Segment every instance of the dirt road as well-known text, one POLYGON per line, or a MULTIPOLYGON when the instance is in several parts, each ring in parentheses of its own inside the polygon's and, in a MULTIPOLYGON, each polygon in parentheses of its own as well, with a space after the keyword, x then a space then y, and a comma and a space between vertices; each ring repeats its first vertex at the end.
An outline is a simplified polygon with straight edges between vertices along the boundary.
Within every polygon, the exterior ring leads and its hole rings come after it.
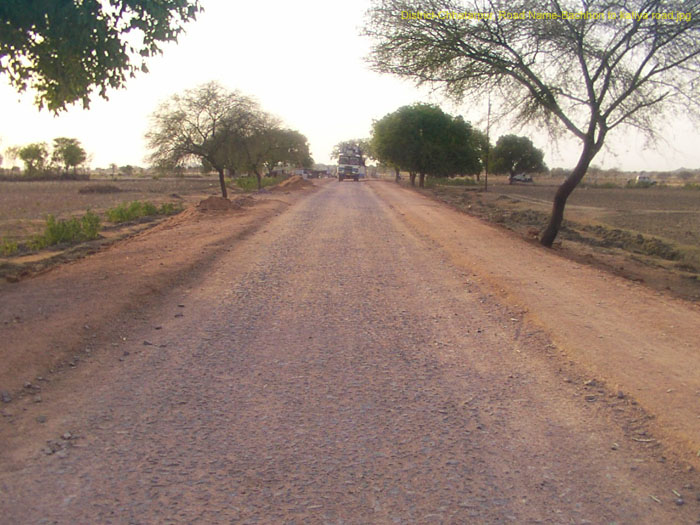
MULTIPOLYGON (((167 293, 158 304, 122 322, 121 331, 84 363, 41 388, 41 403, 26 397, 2 421, 5 443, 0 481, 0 523, 695 523, 700 517, 700 476, 685 460, 678 433, 660 436, 672 445, 662 445, 647 408, 624 392, 591 380, 589 362, 577 357, 575 343, 563 350, 551 341, 548 318, 524 315, 526 297, 508 293, 515 280, 499 286, 487 262, 474 247, 474 260, 468 258, 470 242, 488 243, 483 225, 387 183, 326 183, 247 236, 228 239, 203 272, 167 293), (459 221, 451 244, 427 230, 447 225, 439 221, 459 221), (54 434, 47 445, 46 428, 54 434)), ((503 259, 529 255, 525 243, 503 259)), ((619 345, 615 334, 607 334, 610 353, 619 345)))

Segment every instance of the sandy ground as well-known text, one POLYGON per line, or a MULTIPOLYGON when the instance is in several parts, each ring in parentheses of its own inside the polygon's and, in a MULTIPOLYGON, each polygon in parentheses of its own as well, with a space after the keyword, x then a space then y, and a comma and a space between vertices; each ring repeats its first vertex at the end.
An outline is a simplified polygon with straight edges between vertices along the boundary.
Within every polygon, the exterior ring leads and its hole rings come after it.
POLYGON ((1 385, 15 398, 3 406, 0 434, 0 507, 8 523, 694 523, 700 516, 700 476, 693 466, 697 418, 697 308, 554 255, 392 183, 326 183, 315 190, 273 194, 249 209, 212 216, 189 214, 101 253, 27 281, 3 286, 0 319, 3 329, 1 385))

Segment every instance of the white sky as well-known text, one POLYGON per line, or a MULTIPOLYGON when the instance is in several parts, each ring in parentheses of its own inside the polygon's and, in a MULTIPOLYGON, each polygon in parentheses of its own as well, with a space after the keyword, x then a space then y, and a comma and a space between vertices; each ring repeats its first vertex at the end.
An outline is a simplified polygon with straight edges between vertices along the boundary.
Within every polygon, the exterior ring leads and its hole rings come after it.
MULTIPOLYGON (((170 95, 212 80, 256 98, 264 109, 282 118, 286 125, 306 135, 310 143, 313 157, 317 162, 331 163, 330 153, 334 144, 345 139, 369 136, 372 122, 403 105, 420 101, 440 104, 450 114, 460 114, 481 128, 486 109, 471 105, 455 106, 425 89, 418 90, 410 82, 371 72, 364 61, 371 43, 359 34, 370 1, 313 0, 254 2, 234 2, 227 0, 201 0, 205 10, 194 23, 188 25, 178 44, 166 46, 163 56, 152 58, 148 64, 150 72, 129 81, 125 89, 111 92, 109 101, 94 97, 89 111, 77 106, 57 117, 34 106, 32 93, 19 95, 0 77, 0 153, 8 147, 65 136, 78 138, 91 156, 92 167, 106 167, 111 163, 144 166, 146 153, 144 135, 148 126, 148 117, 158 104, 170 95)), ((688 124, 676 121, 673 132, 664 133, 666 143, 650 148, 628 131, 608 137, 608 147, 594 160, 594 164, 630 170, 657 170, 700 167, 700 133, 688 124)), ((550 167, 571 167, 576 163, 578 149, 575 140, 554 144, 545 136, 529 133, 535 145, 545 150, 545 160, 550 167)), ((510 130, 505 123, 491 128, 492 143, 504 133, 528 134, 528 130, 510 130)))

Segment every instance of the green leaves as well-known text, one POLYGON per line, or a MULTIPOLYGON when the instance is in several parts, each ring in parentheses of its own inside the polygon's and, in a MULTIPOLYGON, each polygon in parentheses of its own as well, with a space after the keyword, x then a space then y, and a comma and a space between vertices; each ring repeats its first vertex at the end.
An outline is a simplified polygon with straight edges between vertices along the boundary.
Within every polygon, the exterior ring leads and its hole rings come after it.
POLYGON ((512 176, 517 173, 524 173, 542 171, 547 169, 543 161, 543 152, 539 149, 535 147, 528 137, 522 137, 510 134, 500 137, 497 142, 492 152, 491 165, 491 171, 495 173, 508 173, 512 176))
POLYGON ((55 113, 65 110, 67 105, 79 102, 87 109, 93 90, 106 99, 108 90, 123 87, 127 79, 139 71, 148 72, 142 59, 161 52, 161 45, 166 42, 175 41, 187 22, 195 19, 201 8, 198 0, 62 0, 3 0, 0 4, 0 73, 4 73, 19 92, 31 87, 37 91, 36 104, 55 113))
POLYGON ((427 174, 437 177, 480 173, 481 167, 480 152, 477 139, 478 132, 460 117, 451 117, 436 106, 421 103, 410 106, 404 106, 374 123, 371 142, 372 149, 377 159, 393 167, 409 172, 427 174))

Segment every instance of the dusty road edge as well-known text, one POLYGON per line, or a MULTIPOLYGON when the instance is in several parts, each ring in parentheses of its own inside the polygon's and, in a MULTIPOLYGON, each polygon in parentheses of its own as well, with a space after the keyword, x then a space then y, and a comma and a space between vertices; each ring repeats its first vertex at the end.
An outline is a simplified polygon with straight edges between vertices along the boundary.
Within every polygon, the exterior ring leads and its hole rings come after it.
MULTIPOLYGON (((663 444, 667 452, 700 469, 700 459, 696 453, 700 448, 700 420, 696 409, 700 392, 700 356, 694 353, 693 332, 700 324, 700 309, 695 304, 658 293, 597 268, 579 263, 551 251, 540 252, 540 246, 534 246, 513 233, 455 209, 449 205, 407 188, 393 186, 390 182, 378 181, 372 184, 376 196, 390 208, 393 214, 413 231, 443 251, 456 266, 474 273, 500 302, 521 312, 524 321, 543 331, 559 350, 558 358, 562 364, 573 363, 578 371, 612 396, 620 392, 634 403, 638 403, 647 414, 654 437, 648 440, 650 445, 663 444), (579 318, 572 321, 579 326, 578 338, 566 332, 566 326, 553 322, 552 304, 556 304, 556 297, 550 299, 545 288, 542 302, 536 295, 526 293, 521 287, 523 283, 537 279, 543 273, 516 275, 505 271, 509 266, 509 261, 496 265, 479 249, 484 239, 470 241, 461 236, 458 243, 450 242, 454 226, 472 224, 482 232, 493 232, 493 238, 518 248, 513 256, 522 261, 526 251, 534 251, 547 261, 539 265, 555 272, 563 267, 576 269, 603 288, 608 287, 628 296, 619 298, 620 305, 606 304, 607 311, 614 314, 626 309, 625 298, 634 297, 640 300, 630 308, 640 317, 636 318, 625 312, 634 322, 620 327, 615 314, 605 318, 604 310, 591 303, 587 311, 578 312, 579 318), (616 338, 624 343, 625 348, 610 352, 616 338), (401 208, 395 197, 402 194, 409 202, 401 208), (582 338, 583 325, 590 330, 590 337, 582 338), (655 319, 653 311, 664 312, 664 319, 655 319), (598 321, 586 318, 591 313, 598 315, 598 321), (445 221, 442 225, 432 224, 431 219, 445 221), (681 319, 674 318, 674 313, 683 315, 681 319), (635 378, 640 370, 646 373, 635 378), (672 365, 683 362, 683 367, 672 365)), ((588 296, 595 297, 595 291, 591 290, 588 296)))
POLYGON ((315 190, 307 190, 263 195, 251 206, 230 214, 196 214, 194 207, 139 233, 109 244, 95 253, 54 266, 46 271, 16 283, 0 283, 3 303, 0 307, 0 321, 3 325, 5 348, 0 350, 0 360, 5 363, 0 372, 0 386, 4 399, 0 400, 0 410, 34 393, 25 386, 30 383, 37 384, 37 378, 48 379, 57 372, 78 366, 82 358, 96 350, 98 341, 104 339, 139 313, 158 306, 166 292, 195 283, 213 262, 231 248, 232 244, 261 230, 272 219, 315 190), (190 248, 189 254, 180 249, 176 260, 164 252, 165 267, 152 263, 143 278, 120 277, 132 271, 121 260, 139 253, 159 242, 163 244, 177 241, 190 248), (200 238, 177 235, 178 226, 185 225, 184 231, 190 233, 188 221, 195 222, 199 231, 220 229, 216 234, 202 234, 200 238), (90 297, 79 296, 80 290, 88 291, 90 297), (109 284, 119 293, 109 294, 109 284), (82 312, 89 309, 89 318, 82 312), (28 303, 19 303, 20 298, 28 303))

